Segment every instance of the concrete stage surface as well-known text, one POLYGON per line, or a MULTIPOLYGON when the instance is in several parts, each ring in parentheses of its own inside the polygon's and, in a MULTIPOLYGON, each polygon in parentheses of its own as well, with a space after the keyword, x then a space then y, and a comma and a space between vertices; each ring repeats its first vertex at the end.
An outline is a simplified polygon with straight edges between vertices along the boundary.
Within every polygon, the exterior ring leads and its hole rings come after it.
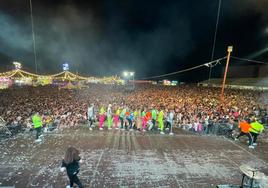
POLYGON ((14 186, 20 188, 37 187, 50 188, 54 187, 57 188, 66 187, 68 180, 66 173, 60 173, 60 167, 61 161, 68 146, 74 146, 78 148, 84 161, 81 165, 81 169, 78 176, 85 187, 105 187, 109 188, 118 187, 150 187, 203 188, 216 187, 217 184, 239 184, 241 179, 239 168, 240 164, 248 164, 268 174, 268 143, 260 142, 256 149, 252 150, 248 149, 244 140, 237 142, 232 141, 223 137, 195 135, 176 129, 174 136, 145 133, 118 130, 90 131, 84 127, 80 127, 76 129, 68 129, 55 133, 45 134, 43 143, 40 144, 34 143, 34 135, 29 133, 19 135, 13 138, 6 140, 1 140, 0 145, 0 186, 14 186))

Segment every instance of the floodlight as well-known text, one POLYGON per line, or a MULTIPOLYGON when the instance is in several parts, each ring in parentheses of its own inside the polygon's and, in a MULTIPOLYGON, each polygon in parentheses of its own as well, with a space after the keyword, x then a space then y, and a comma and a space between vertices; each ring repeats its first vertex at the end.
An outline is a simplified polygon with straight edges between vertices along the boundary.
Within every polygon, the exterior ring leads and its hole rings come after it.
POLYGON ((129 73, 126 71, 124 71, 123 74, 124 77, 128 77, 129 73))

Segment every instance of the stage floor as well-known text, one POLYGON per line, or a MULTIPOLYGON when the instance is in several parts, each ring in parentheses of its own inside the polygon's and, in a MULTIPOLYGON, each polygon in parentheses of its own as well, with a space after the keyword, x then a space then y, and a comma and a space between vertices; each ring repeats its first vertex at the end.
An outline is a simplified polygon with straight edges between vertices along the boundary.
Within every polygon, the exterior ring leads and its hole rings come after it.
POLYGON ((109 131, 105 130, 101 132, 97 130, 90 132, 86 127, 81 127, 75 130, 65 130, 61 132, 48 134, 44 136, 44 142, 40 144, 34 143, 34 135, 30 134, 19 135, 14 138, 0 141, 0 186, 14 186, 20 188, 34 187, 55 188, 65 187, 68 183, 68 179, 65 173, 60 172, 60 165, 66 149, 69 146, 75 146, 80 150, 85 162, 81 164, 81 170, 79 174, 79 178, 85 187, 105 187, 109 188, 116 187, 164 187, 201 188, 216 187, 217 184, 229 184, 227 183, 239 184, 241 179, 241 175, 239 171, 239 166, 245 163, 259 169, 268 174, 268 143, 260 143, 255 150, 248 149, 245 143, 231 141, 222 137, 193 135, 177 129, 174 136, 156 134, 114 130, 109 131))

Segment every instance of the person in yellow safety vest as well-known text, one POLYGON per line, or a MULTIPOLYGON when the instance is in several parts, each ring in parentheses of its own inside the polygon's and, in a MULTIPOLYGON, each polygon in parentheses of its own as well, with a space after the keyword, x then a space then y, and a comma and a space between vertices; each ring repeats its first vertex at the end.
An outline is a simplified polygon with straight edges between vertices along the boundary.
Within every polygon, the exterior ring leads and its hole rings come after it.
POLYGON ((160 130, 160 134, 165 134, 164 131, 164 121, 163 123, 164 119, 164 113, 162 109, 158 109, 161 111, 159 111, 157 119, 159 128, 160 130))
POLYGON ((250 134, 251 134, 253 138, 253 142, 252 145, 255 146, 257 145, 256 141, 259 134, 261 134, 264 129, 264 126, 259 122, 255 119, 255 121, 250 124, 251 126, 250 130, 249 128, 250 134))
POLYGON ((36 141, 42 141, 39 139, 40 133, 41 135, 42 123, 42 117, 40 116, 38 112, 37 113, 33 115, 32 119, 33 125, 34 123, 34 128, 36 131, 36 141))
POLYGON ((133 122, 133 126, 137 129, 137 123, 138 111, 136 108, 133 114, 134 116, 133 122))
POLYGON ((109 104, 107 110, 107 115, 108 125, 108 129, 111 130, 112 129, 111 125, 112 127, 112 106, 113 105, 109 104))

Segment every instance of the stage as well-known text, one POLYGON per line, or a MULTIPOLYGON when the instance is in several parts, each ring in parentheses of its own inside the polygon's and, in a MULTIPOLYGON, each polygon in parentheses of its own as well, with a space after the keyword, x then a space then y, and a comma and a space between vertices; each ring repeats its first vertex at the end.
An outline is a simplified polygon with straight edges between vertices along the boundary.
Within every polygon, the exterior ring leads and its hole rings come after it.
POLYGON ((184 131, 176 129, 174 136, 154 134, 152 133, 142 133, 134 131, 105 130, 103 131, 95 130, 91 132, 85 127, 80 127, 76 129, 70 129, 54 133, 44 134, 44 142, 40 144, 34 143, 34 135, 30 133, 20 135, 8 140, 2 140, 0 143, 0 186, 31 187, 57 188, 64 187, 68 184, 68 179, 65 173, 61 173, 59 169, 64 154, 67 147, 72 145, 78 148, 81 152, 84 161, 81 165, 81 170, 78 176, 85 187, 170 187, 193 188, 202 188, 215 187, 219 184, 239 184, 241 179, 241 175, 239 171, 239 166, 245 163, 263 171, 268 174, 268 143, 260 143, 255 150, 248 149, 245 143, 235 142, 222 137, 194 135, 184 131))

